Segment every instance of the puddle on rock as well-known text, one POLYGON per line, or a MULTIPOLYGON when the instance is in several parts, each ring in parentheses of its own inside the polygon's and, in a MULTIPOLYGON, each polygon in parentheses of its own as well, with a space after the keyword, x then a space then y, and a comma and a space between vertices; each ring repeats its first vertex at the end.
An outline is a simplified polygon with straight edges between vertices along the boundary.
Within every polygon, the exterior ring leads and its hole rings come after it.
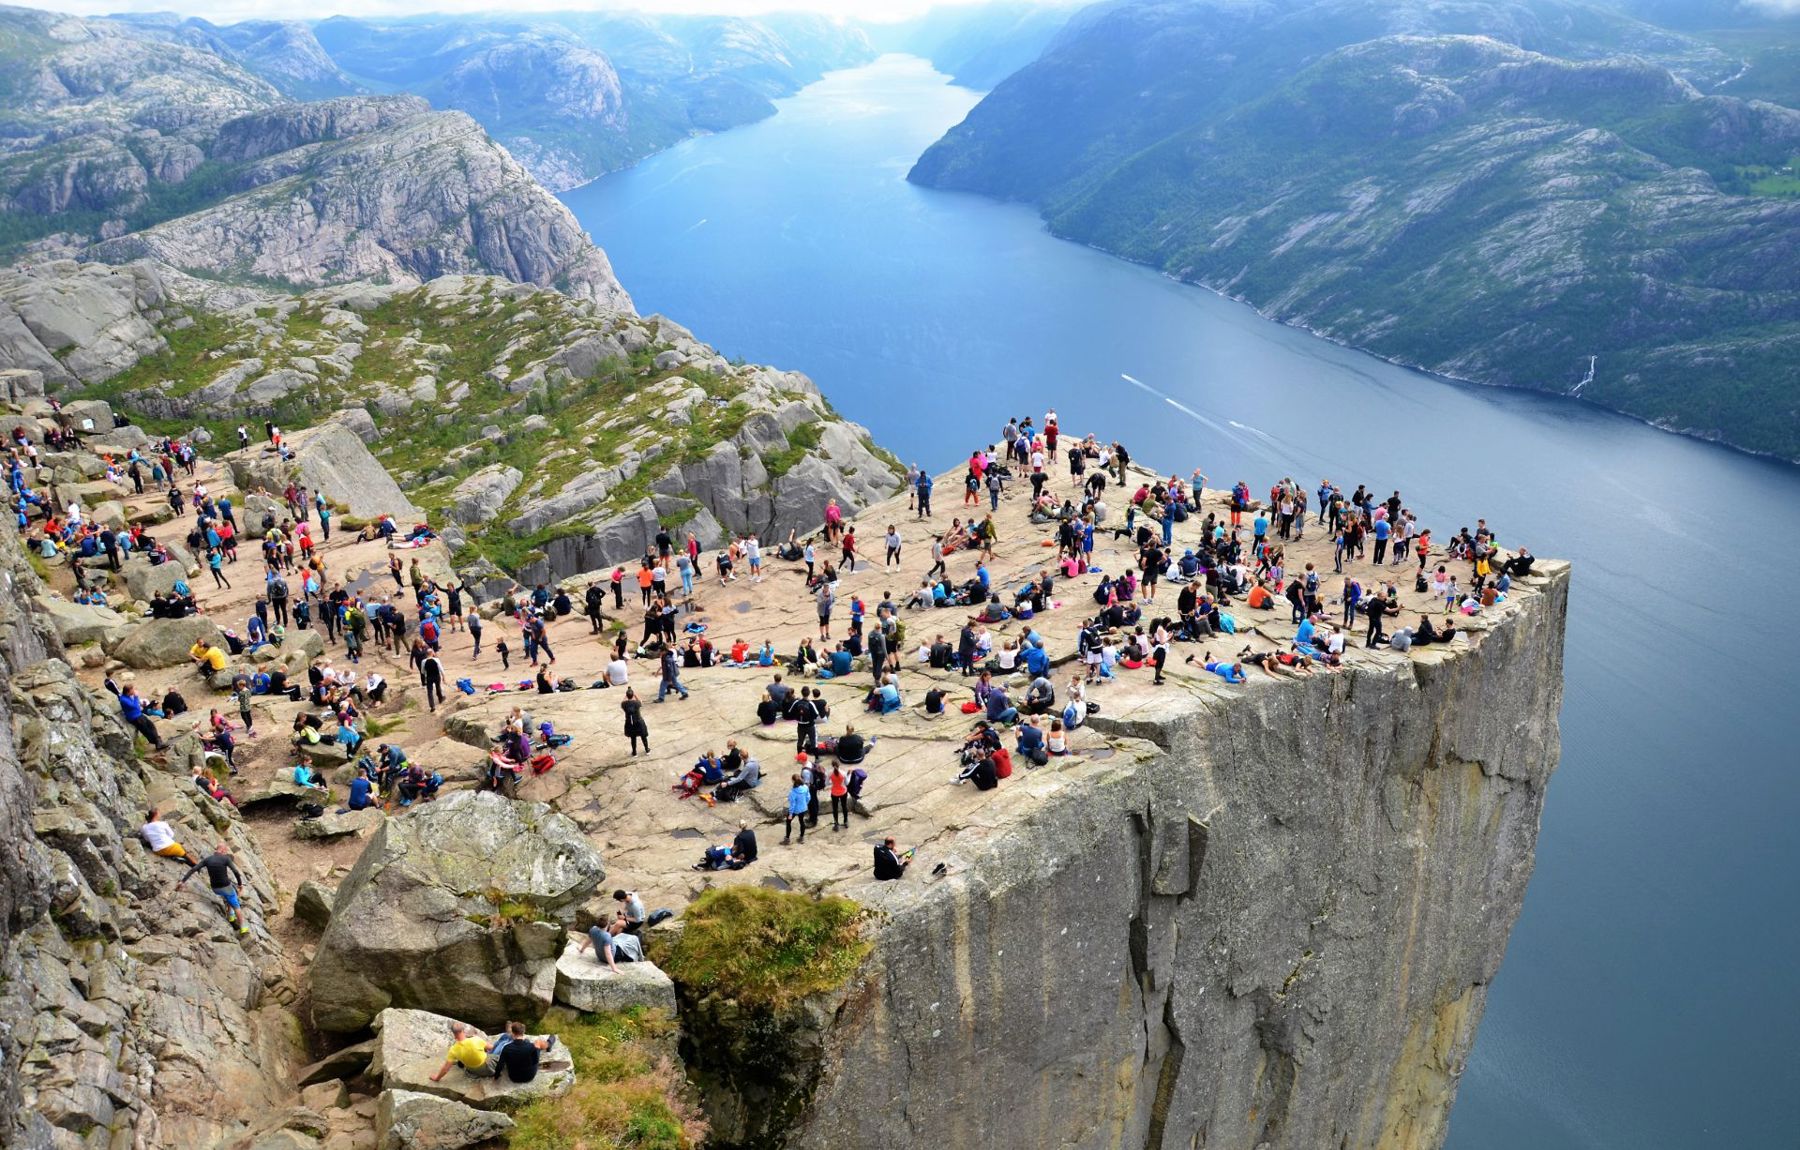
POLYGON ((703 831, 693 828, 678 828, 671 832, 672 836, 677 839, 702 839, 706 837, 703 831))
POLYGON ((1109 759, 1114 756, 1116 752, 1113 748, 1107 748, 1103 747, 1095 750, 1083 753, 1085 757, 1094 760, 1104 760, 1109 759))
POLYGON ((778 876, 769 875, 762 878, 761 882, 762 886, 781 891, 792 891, 792 885, 778 876))
POLYGON ((752 605, 750 601, 741 601, 733 606, 733 610, 740 614, 748 614, 752 609, 752 605))

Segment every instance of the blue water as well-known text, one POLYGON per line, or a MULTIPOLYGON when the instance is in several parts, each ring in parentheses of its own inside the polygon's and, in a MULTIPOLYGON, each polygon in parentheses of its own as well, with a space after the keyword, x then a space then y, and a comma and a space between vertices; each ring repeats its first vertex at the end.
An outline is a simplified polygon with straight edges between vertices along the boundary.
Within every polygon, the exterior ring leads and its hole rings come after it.
POLYGON ((1255 489, 1284 474, 1400 490, 1440 533, 1485 516, 1505 540, 1577 563, 1568 634, 1562 765, 1549 791, 1533 882, 1463 1082, 1448 1144, 1456 1150, 1800 1146, 1800 996, 1793 974, 1800 935, 1800 795, 1794 625, 1778 607, 1800 561, 1800 471, 1666 434, 1567 400, 1444 383, 1268 322, 1243 307, 1047 235, 1030 210, 906 185, 910 162, 977 101, 918 60, 893 57, 824 79, 754 126, 691 142, 567 196, 645 312, 669 313, 730 355, 808 372, 839 409, 904 457, 941 470, 995 437, 1006 415, 1059 411, 1065 432, 1099 431, 1166 469, 1203 468, 1216 486, 1245 477, 1255 489))

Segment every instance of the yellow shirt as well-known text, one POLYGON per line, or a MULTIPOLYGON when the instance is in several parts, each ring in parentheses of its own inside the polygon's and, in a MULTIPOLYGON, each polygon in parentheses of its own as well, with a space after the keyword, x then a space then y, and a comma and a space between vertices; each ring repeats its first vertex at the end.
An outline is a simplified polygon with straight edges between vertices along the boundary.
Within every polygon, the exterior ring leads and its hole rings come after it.
POLYGON ((482 1039, 474 1037, 466 1037, 453 1044, 448 1051, 447 1060, 462 1065, 465 1069, 473 1070, 481 1068, 487 1059, 485 1045, 482 1039))
POLYGON ((225 669, 227 665, 227 657, 221 648, 215 646, 207 649, 203 657, 205 663, 213 671, 220 671, 225 669))

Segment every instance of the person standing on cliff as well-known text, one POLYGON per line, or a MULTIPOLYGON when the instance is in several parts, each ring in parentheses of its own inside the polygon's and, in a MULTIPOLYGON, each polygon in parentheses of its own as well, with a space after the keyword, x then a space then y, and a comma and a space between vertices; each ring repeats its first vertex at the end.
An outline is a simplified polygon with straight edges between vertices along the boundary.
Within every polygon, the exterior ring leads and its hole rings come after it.
POLYGON ((800 774, 796 773, 791 776, 792 783, 788 796, 786 810, 786 832, 782 841, 782 846, 790 844, 796 817, 800 822, 800 830, 799 841, 803 844, 807 827, 807 815, 811 794, 800 774))
POLYGON ((638 743, 642 741, 644 754, 650 752, 648 728, 642 716, 641 703, 632 688, 626 687, 625 696, 620 705, 624 716, 624 733, 630 741, 630 753, 634 756, 638 754, 638 743))

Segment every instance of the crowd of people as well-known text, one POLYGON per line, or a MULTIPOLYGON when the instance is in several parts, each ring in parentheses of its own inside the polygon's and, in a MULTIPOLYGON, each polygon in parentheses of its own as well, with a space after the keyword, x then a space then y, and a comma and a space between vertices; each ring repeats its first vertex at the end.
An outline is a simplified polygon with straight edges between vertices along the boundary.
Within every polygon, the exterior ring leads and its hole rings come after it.
MULTIPOLYGON (((401 659, 418 678, 427 710, 437 710, 451 688, 472 695, 488 626, 500 631, 487 650, 507 675, 517 649, 533 680, 491 683, 486 690, 581 690, 555 672, 561 620, 586 621, 585 636, 610 648, 595 689, 616 689, 630 755, 652 754, 646 703, 633 684, 635 664, 648 663, 657 682, 653 703, 687 699, 720 672, 759 667, 771 674, 755 705, 755 725, 793 724, 795 764, 784 805, 784 845, 803 843, 826 809, 842 831, 871 781, 867 756, 876 742, 845 721, 838 736, 823 735, 835 698, 877 722, 910 709, 934 719, 960 711, 974 725, 954 741, 954 782, 985 790, 1067 754, 1100 702, 1089 695, 1132 671, 1159 687, 1181 666, 1225 684, 1310 675, 1342 667, 1353 644, 1399 652, 1457 641, 1460 619, 1492 609, 1533 566, 1528 550, 1501 551, 1485 520, 1437 540, 1399 496, 1282 479, 1260 495, 1238 481, 1221 502, 1202 501, 1203 473, 1152 478, 1134 470, 1124 444, 1062 435, 1055 413, 1008 422, 997 442, 969 453, 960 507, 915 559, 895 522, 869 529, 867 552, 852 514, 828 501, 819 532, 768 549, 753 532, 725 538, 707 561, 698 535, 660 526, 639 559, 572 586, 515 587, 484 615, 470 586, 437 578, 403 550, 430 542, 431 529, 377 518, 358 537, 389 540, 391 586, 349 587, 327 562, 333 510, 320 493, 289 485, 244 532, 239 508, 198 481, 194 446, 172 438, 105 462, 108 476, 133 495, 160 494, 217 592, 230 591, 247 536, 257 541, 260 583, 241 627, 192 652, 198 671, 230 694, 237 722, 213 709, 202 727, 207 746, 233 774, 238 740, 255 735, 251 700, 265 694, 304 702, 291 727, 297 750, 334 746, 356 769, 345 810, 431 800, 443 779, 388 742, 368 751, 367 715, 388 697, 384 668, 401 659), (711 588, 769 580, 773 563, 792 574, 818 625, 783 655, 770 638, 714 643, 701 602, 711 588), (1012 582, 995 570, 1003 500, 1025 500, 1026 519, 1045 533, 1046 560, 1012 582), (279 669, 239 670, 235 659, 317 629, 333 653, 310 664, 304 686, 279 669), (855 576, 902 576, 912 562, 923 571, 910 594, 863 595, 855 576), (1071 650, 1057 651, 1043 618, 1069 602, 1080 610, 1071 650), (1285 616, 1294 636, 1270 649, 1245 641, 1261 623, 1285 616), (1330 565, 1289 558, 1310 527, 1325 542, 1330 565), (1408 584, 1433 606, 1402 626, 1401 587, 1408 584), (467 678, 447 669, 455 635, 467 636, 467 678), (1130 556, 1122 570, 1100 570, 1098 549, 1130 556), (632 582, 642 629, 622 628, 632 582)), ((31 485, 39 445, 15 428, 9 473, 18 519, 39 555, 68 557, 79 601, 105 603, 107 591, 91 574, 145 557, 155 566, 181 557, 139 525, 95 524, 77 503, 58 509, 31 485)), ((486 783, 502 790, 551 767, 560 736, 517 706, 496 731, 486 783)), ((730 738, 672 779, 675 798, 733 803, 763 783, 763 766, 730 738)), ((123 718, 157 750, 165 743, 154 721, 185 711, 185 700, 147 701, 111 680, 123 718)), ((698 867, 737 870, 757 860, 756 834, 746 820, 730 844, 708 847, 698 867)), ((200 598, 182 577, 150 598, 152 616, 179 617, 201 610, 200 598)), ((910 512, 932 523, 935 478, 914 466, 905 479, 910 512)), ((588 940, 608 964, 636 957, 608 923, 588 940)), ((898 879, 912 860, 888 842, 875 850, 875 878, 898 879)), ((229 802, 221 780, 203 771, 199 789, 229 802)), ((146 823, 145 843, 167 842, 146 823)))

